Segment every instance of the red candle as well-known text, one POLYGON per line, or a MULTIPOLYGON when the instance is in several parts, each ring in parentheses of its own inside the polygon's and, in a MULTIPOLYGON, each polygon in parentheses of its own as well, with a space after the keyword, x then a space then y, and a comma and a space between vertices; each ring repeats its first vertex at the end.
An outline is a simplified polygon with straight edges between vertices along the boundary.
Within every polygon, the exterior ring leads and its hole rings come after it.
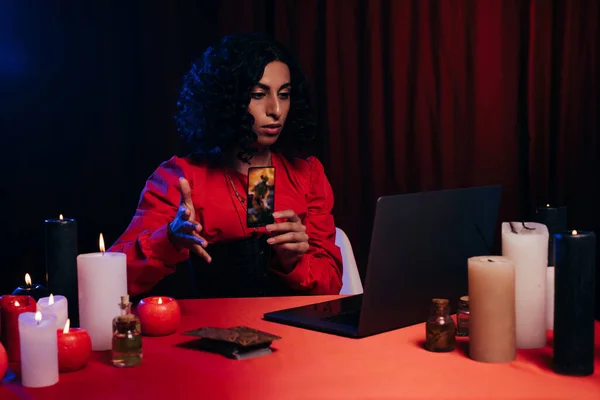
POLYGON ((0 381, 2 380, 5 375, 8 368, 8 359, 7 354, 4 347, 3 346, 1 342, 0 344, 0 381))
POLYGON ((180 323, 181 315, 180 309, 177 301, 170 297, 148 297, 141 300, 136 308, 138 316, 140 320, 142 334, 150 336, 164 336, 174 333, 178 328, 180 323))
POLYGON ((36 301, 30 296, 23 296, 5 295, 0 299, 1 325, 1 332, 0 339, 5 347, 8 355, 9 362, 20 362, 20 346, 18 322, 18 316, 24 312, 36 312, 36 301))
POLYGON ((57 330, 58 359, 59 367, 59 372, 67 372, 79 370, 86 365, 90 357, 92 349, 91 338, 85 329, 79 328, 69 328, 70 322, 68 319, 64 330, 57 330))

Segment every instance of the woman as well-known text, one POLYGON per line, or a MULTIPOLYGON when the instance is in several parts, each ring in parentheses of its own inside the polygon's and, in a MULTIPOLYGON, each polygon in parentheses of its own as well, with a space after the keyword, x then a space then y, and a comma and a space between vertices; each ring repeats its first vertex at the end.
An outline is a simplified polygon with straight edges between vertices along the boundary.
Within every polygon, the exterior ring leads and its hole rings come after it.
POLYGON ((240 297, 301 294, 338 294, 341 287, 342 266, 340 250, 335 244, 335 227, 332 215, 333 194, 322 165, 317 158, 294 158, 294 151, 314 136, 314 124, 308 102, 308 86, 298 64, 287 50, 278 43, 255 34, 224 37, 220 43, 206 51, 202 59, 194 64, 185 77, 178 103, 177 124, 182 137, 193 150, 192 155, 182 158, 174 157, 162 164, 147 181, 133 221, 110 250, 127 254, 129 294, 136 295, 151 291, 177 297, 240 297), (275 166, 274 222, 262 228, 248 228, 246 224, 246 197, 248 168, 256 166, 275 166))

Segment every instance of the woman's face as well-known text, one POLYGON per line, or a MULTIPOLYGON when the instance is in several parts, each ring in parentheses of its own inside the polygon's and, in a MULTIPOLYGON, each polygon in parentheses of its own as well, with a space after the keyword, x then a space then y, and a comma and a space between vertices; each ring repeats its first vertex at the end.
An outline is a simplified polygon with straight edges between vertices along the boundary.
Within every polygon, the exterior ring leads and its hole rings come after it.
POLYGON ((251 99, 248 108, 249 112, 254 118, 253 131, 258 135, 258 144, 262 146, 269 146, 275 143, 279 136, 285 123, 290 107, 290 72, 288 66, 284 63, 278 61, 274 61, 265 66, 263 75, 259 82, 251 91, 251 99))

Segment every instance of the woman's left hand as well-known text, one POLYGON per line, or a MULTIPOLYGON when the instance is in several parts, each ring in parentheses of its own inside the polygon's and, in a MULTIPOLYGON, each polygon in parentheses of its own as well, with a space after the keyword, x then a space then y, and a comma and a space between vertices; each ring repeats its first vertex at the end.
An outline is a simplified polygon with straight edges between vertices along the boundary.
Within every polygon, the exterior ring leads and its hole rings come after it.
POLYGON ((266 241, 273 247, 276 254, 283 266, 286 272, 291 272, 302 257, 309 249, 308 236, 306 233, 306 227, 302 224, 301 220, 292 209, 273 213, 274 218, 287 220, 283 222, 267 225, 266 228, 273 236, 266 241))

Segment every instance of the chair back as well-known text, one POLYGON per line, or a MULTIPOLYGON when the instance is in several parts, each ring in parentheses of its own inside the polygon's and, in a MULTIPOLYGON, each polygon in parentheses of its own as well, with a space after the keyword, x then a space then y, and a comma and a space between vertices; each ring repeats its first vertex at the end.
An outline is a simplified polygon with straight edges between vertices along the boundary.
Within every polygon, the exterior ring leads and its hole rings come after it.
POLYGON ((351 244, 345 232, 339 228, 336 228, 336 238, 335 243, 340 248, 342 256, 343 265, 342 288, 339 294, 359 294, 363 293, 363 287, 351 244))

